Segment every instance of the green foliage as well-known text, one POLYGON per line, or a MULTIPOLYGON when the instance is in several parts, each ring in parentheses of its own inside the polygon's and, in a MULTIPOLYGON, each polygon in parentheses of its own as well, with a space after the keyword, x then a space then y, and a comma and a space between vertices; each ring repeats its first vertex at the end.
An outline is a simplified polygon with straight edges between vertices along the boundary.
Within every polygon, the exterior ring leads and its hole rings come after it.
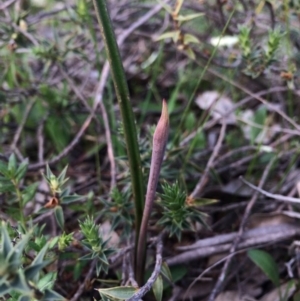
POLYGON ((98 289, 98 290, 103 301, 109 301, 107 300, 116 301, 126 300, 133 296, 137 291, 137 289, 133 287, 127 286, 123 286, 119 287, 116 287, 104 289, 98 289))
POLYGON ((279 29, 276 29, 272 31, 269 31, 268 39, 267 48, 265 52, 265 58, 268 66, 270 64, 275 57, 276 51, 279 49, 280 43, 284 35, 284 33, 281 33, 279 29))
MULTIPOLYGON (((134 225, 137 233, 142 212, 144 193, 142 189, 149 173, 152 144, 147 122, 154 122, 162 96, 169 95, 169 111, 172 115, 170 135, 175 143, 169 143, 160 177, 171 184, 179 177, 187 192, 192 190, 198 175, 202 173, 208 158, 205 148, 213 147, 218 126, 208 109, 201 117, 198 108, 187 105, 187 99, 195 100, 194 94, 208 90, 224 90, 236 104, 249 93, 244 88, 254 89, 255 94, 262 87, 267 93, 269 87, 282 89, 291 88, 289 92, 279 92, 273 100, 272 92, 261 95, 273 103, 280 101, 280 109, 285 110, 287 97, 291 102, 288 114, 297 122, 293 109, 297 107, 291 96, 299 90, 299 48, 300 42, 296 16, 300 12, 298 1, 254 1, 245 12, 242 3, 225 1, 212 19, 207 18, 219 2, 213 1, 202 6, 208 13, 198 13, 182 0, 171 5, 159 0, 173 22, 157 39, 157 45, 150 41, 151 47, 140 47, 129 70, 130 78, 119 78, 124 94, 120 106, 127 104, 119 110, 126 119, 122 132, 116 132, 119 114, 114 102, 115 96, 109 81, 103 94, 110 125, 114 156, 124 156, 117 167, 117 183, 108 199, 107 166, 97 166, 99 171, 96 186, 92 178, 94 174, 82 169, 82 165, 89 164, 99 155, 101 164, 108 161, 104 156, 106 144, 102 120, 98 119, 98 108, 83 134, 70 149, 66 149, 67 144, 76 140, 79 128, 85 124, 94 95, 94 87, 106 57, 96 32, 95 19, 91 13, 92 1, 76 0, 75 5, 56 9, 52 1, 37 9, 33 1, 28 9, 17 8, 7 1, 0 27, 0 91, 0 143, 0 188, 1 218, 19 224, 15 229, 6 226, 13 248, 18 246, 18 251, 5 260, 2 248, 0 271, 4 273, 3 281, 18 286, 20 290, 11 289, 5 298, 9 300, 29 300, 32 296, 49 300, 61 299, 52 290, 57 274, 65 276, 65 272, 72 274, 78 283, 93 259, 97 260, 97 273, 109 271, 108 256, 112 251, 99 233, 100 229, 91 219, 80 224, 81 232, 85 235, 84 248, 69 248, 74 240, 73 234, 63 230, 77 231, 73 217, 94 215, 110 221, 113 229, 120 230, 123 240, 129 240, 134 225), (49 199, 49 193, 40 184, 40 170, 31 166, 40 161, 48 161, 61 152, 68 155, 52 167, 62 173, 56 177, 47 165, 45 178, 50 188, 50 201, 44 207, 36 192, 49 199), (238 31, 239 45, 217 45, 212 52, 211 36, 236 39, 238 31), (71 188, 80 191, 86 178, 93 182, 89 195, 84 197, 71 193, 71 188), (45 267, 40 269, 50 258, 68 262, 57 265, 57 271, 45 273, 45 267), (141 130, 137 149, 134 120, 130 110, 139 107, 135 112, 143 122, 137 125, 141 130), (54 238, 50 234, 48 220, 43 217, 55 217, 58 231, 54 238), (133 81, 135 92, 129 103, 125 84, 133 81), (69 160, 72 165, 72 178, 79 176, 75 181, 68 182, 66 164, 69 160), (233 21, 242 21, 246 12, 254 16, 240 27, 233 21), (124 133, 131 150, 125 157, 124 133), (16 128, 21 130, 17 144, 13 147, 16 128), (88 106, 78 100, 77 89, 84 97, 88 106), (17 275, 13 283, 6 273, 17 275), (228 21, 231 27, 224 26, 222 34, 219 28, 228 21), (6 162, 7 151, 15 151, 6 162), (33 280, 29 283, 25 277, 25 271, 33 280), (180 52, 184 52, 189 58, 182 59, 180 52), (253 78, 240 76, 241 71, 253 78), (37 155, 43 148, 42 159, 37 155), (83 254, 85 261, 77 261, 83 254), (228 17, 232 11, 235 18, 228 17), (23 114, 29 110, 28 118, 23 114), (175 44, 167 43, 171 39, 175 44), (259 76, 259 81, 252 80, 259 76), (33 104, 30 110, 28 103, 33 104)), ((195 208, 204 205, 206 200, 190 200, 177 183, 163 186, 164 191, 161 195, 158 228, 166 228, 170 235, 181 239, 183 229, 192 229, 195 222, 204 223, 205 215, 195 208)), ((256 158, 250 164, 231 169, 228 175, 248 169, 249 175, 254 169, 257 175, 281 148, 274 140, 280 137, 282 124, 289 131, 287 123, 282 123, 282 118, 269 118, 272 108, 258 106, 255 100, 250 103, 255 116, 251 121, 261 127, 250 126, 250 147, 256 144, 264 129, 277 133, 270 146, 264 144, 264 151, 270 147, 273 153, 246 152, 256 158)), ((219 155, 223 158, 224 153, 246 145, 240 124, 228 125, 219 155)), ((230 179, 218 173, 225 161, 230 165, 247 153, 232 156, 212 167, 210 182, 229 183, 230 179)), ((266 256, 252 253, 252 260, 271 276, 276 273, 266 256)), ((173 282, 183 278, 187 272, 187 267, 172 267, 173 282)), ((161 300, 161 285, 159 278, 154 287, 156 299, 161 300)), ((104 291, 102 299, 123 299, 113 293, 104 291)), ((148 20, 146 26, 160 31, 159 23, 148 20)), ((131 53, 128 46, 137 39, 129 37, 123 54, 131 53)), ((171 281, 170 273, 163 264, 161 275, 171 281)), ((285 141, 284 150, 299 146, 285 141)), ((111 60, 114 66, 118 56, 116 52, 111 60)), ((158 13, 154 18, 161 18, 165 13, 158 13)), ((126 25, 126 18, 122 18, 122 25, 126 25)), ((122 67, 115 74, 122 75, 122 67)), ((7 241, 3 232, 1 241, 7 241)), ((241 104, 239 110, 248 109, 241 104)), ((149 38, 141 41, 147 45, 149 38)), ((138 37, 150 37, 143 34, 138 37)))
POLYGON ((107 247, 107 242, 108 244, 109 239, 104 241, 101 236, 100 226, 95 224, 94 220, 90 217, 87 217, 83 222, 79 222, 80 228, 85 238, 82 243, 89 251, 89 253, 79 259, 84 260, 89 260, 96 259, 96 271, 98 276, 101 271, 107 273, 109 267, 108 256, 112 254, 115 251, 111 248, 107 247))
MULTIPOLYGON (((267 110, 265 106, 261 106, 255 113, 254 115, 253 122, 263 127, 266 126, 267 112, 267 110)), ((251 126, 250 136, 250 140, 252 144, 253 144, 259 135, 263 130, 260 128, 253 126, 252 128, 251 126)), ((258 142, 260 142, 259 140, 258 142)))
POLYGON ((275 261, 273 257, 268 253, 264 251, 260 250, 253 249, 248 251, 248 257, 259 267, 274 284, 278 287, 280 284, 280 279, 278 266, 275 261))
POLYGON ((58 242, 58 247, 60 251, 63 251, 72 243, 73 239, 73 233, 69 233, 69 234, 64 233, 59 237, 58 242))
POLYGON ((68 180, 68 178, 65 178, 67 169, 68 167, 66 166, 57 178, 52 172, 49 166, 47 164, 46 171, 46 175, 44 175, 44 177, 48 184, 52 195, 54 196, 57 194, 62 192, 62 187, 68 180))
POLYGON ((160 301, 162 300, 163 290, 163 280, 161 275, 158 275, 158 276, 155 282, 154 283, 152 288, 156 301, 160 301))
POLYGON ((45 244, 43 248, 39 251, 31 262, 24 268, 23 265, 23 256, 24 250, 27 246, 33 231, 28 232, 26 235, 22 235, 21 239, 14 245, 11 241, 8 233, 6 224, 2 223, 1 228, 0 270, 0 298, 7 294, 11 295, 12 300, 30 300, 34 299, 45 300, 65 300, 62 296, 52 290, 56 275, 52 273, 42 276, 42 271, 51 261, 44 258, 50 244, 45 244))
POLYGON ((251 49, 250 37, 251 27, 247 26, 240 26, 238 27, 239 31, 239 37, 238 35, 240 47, 242 51, 243 56, 246 58, 250 57, 251 49))
POLYGON ((61 173, 57 176, 54 175, 47 164, 46 171, 46 175, 43 175, 49 186, 52 197, 49 202, 44 207, 53 209, 54 213, 57 223, 62 230, 64 229, 64 222, 65 224, 63 209, 61 205, 63 204, 66 205, 81 200, 83 196, 75 195, 70 195, 70 188, 63 188, 64 184, 69 180, 66 178, 67 166, 63 169, 61 173))
POLYGON ((187 199, 187 195, 185 191, 181 190, 177 182, 172 184, 165 183, 162 187, 163 191, 160 195, 160 201, 159 203, 162 208, 162 216, 158 222, 166 231, 168 231, 171 237, 175 235, 179 241, 181 238, 182 230, 193 229, 193 223, 198 222, 206 226, 205 219, 205 214, 196 209, 192 204, 188 204, 187 199))
POLYGON ((122 236, 128 237, 131 233, 134 220, 134 205, 132 202, 132 195, 129 189, 128 191, 122 192, 115 187, 112 191, 110 196, 112 201, 108 201, 103 198, 99 198, 101 202, 104 206, 100 213, 104 215, 104 217, 110 221, 112 229, 113 230, 119 227, 122 227, 122 236))
POLYGON ((15 154, 11 154, 7 164, 0 160, 0 193, 9 193, 8 203, 12 204, 18 201, 19 207, 19 211, 15 212, 17 217, 24 226, 25 224, 25 217, 23 211, 24 206, 32 199, 37 189, 37 185, 35 184, 28 186, 24 189, 20 189, 20 182, 24 177, 28 167, 28 161, 26 160, 19 164, 17 162, 15 154))
POLYGON ((263 45, 261 41, 259 45, 254 45, 251 39, 250 35, 251 31, 251 27, 243 25, 238 27, 239 31, 239 42, 243 57, 245 66, 244 73, 254 78, 259 76, 275 61, 275 57, 276 53, 280 46, 280 42, 282 39, 285 33, 282 33, 279 29, 271 30, 269 31, 268 38, 266 45, 263 45))
POLYGON ((183 23, 186 22, 191 21, 204 15, 203 13, 181 14, 180 13, 182 7, 183 1, 177 1, 176 6, 174 9, 169 5, 159 1, 164 8, 170 15, 177 26, 177 30, 169 31, 162 34, 156 38, 156 41, 165 40, 171 38, 174 43, 178 44, 178 48, 181 50, 184 50, 189 57, 194 60, 196 57, 194 52, 192 48, 191 49, 191 44, 200 44, 200 40, 196 36, 192 34, 186 33, 181 29, 183 23))

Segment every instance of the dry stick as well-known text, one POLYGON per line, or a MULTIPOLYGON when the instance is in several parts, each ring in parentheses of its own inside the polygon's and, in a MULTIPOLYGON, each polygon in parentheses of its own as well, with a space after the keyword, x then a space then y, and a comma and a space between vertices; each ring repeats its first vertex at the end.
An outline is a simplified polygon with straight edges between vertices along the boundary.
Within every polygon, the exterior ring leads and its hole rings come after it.
MULTIPOLYGON (((107 146, 107 151, 108 157, 110 164, 110 192, 116 185, 116 168, 115 157, 114 155, 110 128, 109 121, 107 114, 106 109, 103 103, 102 98, 103 93, 106 83, 109 72, 109 64, 106 62, 102 70, 101 77, 98 88, 96 94, 96 98, 95 102, 99 104, 103 119, 103 123, 105 130, 105 134, 107 146)), ((95 114, 93 114, 93 110, 86 101, 84 97, 74 84, 72 80, 68 74, 59 63, 59 68, 64 77, 65 77, 77 96, 83 103, 93 117, 97 124, 99 124, 99 120, 95 116, 95 114)))
MULTIPOLYGON (((214 301, 216 296, 219 292, 224 282, 227 271, 235 252, 237 247, 241 240, 247 220, 256 201, 259 195, 258 191, 256 191, 250 201, 245 210, 239 229, 238 234, 235 239, 230 250, 229 256, 226 261, 223 267, 216 284, 215 285, 209 297, 208 301, 214 301)), ((275 156, 269 163, 266 168, 259 183, 259 188, 261 188, 264 184, 266 180, 272 166, 276 158, 275 156)))
POLYGON ((32 98, 26 107, 24 114, 23 112, 23 117, 19 126, 14 136, 13 141, 10 147, 12 152, 13 152, 16 150, 19 139, 24 127, 29 115, 32 108, 36 100, 36 98, 32 98))
POLYGON ((124 256, 122 260, 122 269, 121 282, 121 286, 125 286, 126 284, 126 273, 127 269, 126 265, 128 264, 127 258, 126 257, 128 256, 124 256))
POLYGON ((300 203, 300 199, 298 198, 289 197, 277 194, 274 194, 266 191, 260 188, 260 186, 258 187, 252 184, 247 181, 241 176, 240 178, 242 182, 246 184, 246 185, 250 187, 257 192, 258 192, 266 196, 276 200, 281 201, 295 203, 300 203))
POLYGON ((3 3, 2 4, 1 6, 0 4, 0 10, 4 10, 5 9, 11 5, 15 2, 17 1, 15 0, 9 0, 3 3))
POLYGON ((0 18, 0 22, 3 23, 7 24, 12 27, 18 32, 25 36, 34 46, 39 46, 39 44, 37 40, 27 31, 23 29, 16 24, 10 19, 10 20, 2 18, 0 18))
POLYGON ((135 279, 134 277, 134 273, 133 268, 131 262, 131 257, 129 253, 128 253, 126 257, 126 258, 128 265, 128 279, 125 285, 130 285, 136 288, 138 288, 138 284, 135 279))
POLYGON ((110 163, 110 177, 111 175, 110 184, 110 193, 116 185, 116 179, 117 175, 115 158, 113 148, 111 133, 108 116, 106 110, 104 103, 101 100, 100 105, 100 109, 102 113, 102 118, 105 129, 105 133, 107 146, 107 153, 110 163))
MULTIPOLYGON (((202 258, 206 258, 212 255, 225 253, 229 251, 231 247, 234 240, 238 234, 237 232, 226 234, 222 234, 218 236, 205 239, 201 240, 196 243, 189 249, 186 247, 183 253, 179 254, 167 259, 166 262, 169 266, 172 266, 180 264, 184 264, 188 262, 202 258)), ((243 232, 243 240, 237 245, 237 249, 243 249, 253 247, 265 243, 272 242, 274 243, 280 241, 289 239, 296 236, 300 234, 300 227, 290 224, 278 224, 280 225, 275 225, 256 228, 243 232)))
POLYGON ((103 93, 107 80, 107 79, 109 72, 109 65, 108 61, 106 61, 102 70, 102 75, 97 90, 95 98, 95 101, 99 104, 103 119, 103 121, 105 129, 105 133, 107 145, 107 152, 110 163, 110 173, 111 177, 110 182, 110 192, 115 187, 116 183, 116 166, 114 154, 113 149, 111 134, 108 116, 107 115, 106 109, 102 100, 103 93))
MULTIPOLYGON (((45 166, 46 164, 51 165, 56 163, 59 161, 71 151, 76 144, 78 144, 82 136, 88 127, 93 117, 98 106, 102 101, 103 92, 104 90, 105 84, 107 80, 109 72, 109 66, 108 62, 105 62, 101 74, 101 76, 95 97, 94 102, 92 113, 89 115, 72 141, 62 152, 49 161, 45 161, 29 165, 28 170, 35 170, 45 166)), ((154 15, 161 10, 162 6, 161 5, 157 5, 146 14, 134 23, 119 36, 118 41, 119 47, 131 33, 137 28, 143 24, 148 20, 154 15)))
POLYGON ((262 125, 259 124, 249 120, 247 120, 243 118, 236 117, 237 121, 239 121, 246 124, 246 125, 250 125, 252 128, 256 128, 267 131, 267 132, 282 133, 286 134, 297 135, 299 136, 300 134, 298 130, 296 130, 285 128, 275 128, 270 126, 270 127, 262 125))
POLYGON ((226 25, 226 21, 224 15, 223 8, 223 4, 225 7, 224 3, 225 4, 223 1, 219 0, 217 0, 217 5, 218 3, 217 7, 220 15, 221 23, 222 21, 222 26, 225 26, 226 25))
POLYGON ((149 176, 146 195, 145 203, 139 237, 138 242, 137 250, 136 271, 136 277, 140 285, 142 284, 144 275, 144 270, 146 250, 146 243, 148 223, 152 208, 156 192, 157 185, 163 160, 164 155, 168 137, 169 127, 169 120, 167 104, 165 100, 163 100, 162 113, 154 133, 153 137, 153 141, 151 163, 149 176))
POLYGON ((239 167, 249 162, 255 157, 259 155, 261 155, 264 153, 260 150, 258 150, 258 152, 254 154, 248 155, 250 156, 245 156, 245 157, 238 160, 229 164, 229 165, 221 167, 215 170, 219 173, 219 174, 224 172, 228 170, 234 170, 239 167))
MULTIPOLYGON (((198 276, 197 276, 189 286, 186 291, 184 295, 185 296, 187 296, 189 291, 196 283, 198 281, 206 274, 214 268, 220 264, 227 260, 232 256, 242 253, 243 253, 249 249, 247 248, 245 249, 243 249, 236 251, 232 254, 230 254, 221 259, 213 264, 207 268, 198 276)), ((256 247, 263 247, 269 245, 269 243, 265 244, 262 244, 256 247)), ((186 299, 188 298, 183 298, 186 299)))
POLYGON ((227 152, 227 153, 221 156, 215 161, 214 166, 216 166, 223 162, 224 161, 233 157, 237 154, 242 153, 244 154, 249 151, 258 151, 256 150, 260 148, 259 147, 252 145, 246 145, 232 150, 227 152))
POLYGON ((224 139, 226 128, 226 122, 224 118, 223 121, 222 126, 220 132, 220 133, 216 146, 215 146, 212 154, 207 164, 203 174, 200 180, 197 184, 194 190, 191 194, 191 198, 195 198, 197 194, 201 193, 202 190, 206 183, 208 178, 208 174, 213 165, 214 161, 218 154, 222 144, 223 139, 224 139))
POLYGON ((85 289, 87 282, 91 279, 92 275, 93 275, 97 260, 94 260, 91 265, 87 274, 84 281, 83 281, 74 295, 69 301, 76 301, 78 300, 85 289))
MULTIPOLYGON (((86 108, 91 115, 93 111, 89 104, 87 102, 85 98, 79 89, 78 89, 69 75, 64 69, 63 65, 59 63, 57 65, 60 71, 63 76, 67 81, 71 88, 86 108)), ((97 120, 98 122, 100 121, 96 118, 93 119, 97 120)))
POLYGON ((38 160, 39 162, 43 162, 44 158, 44 137, 43 133, 44 127, 45 122, 48 116, 46 113, 42 120, 38 126, 37 132, 37 136, 38 152, 38 160))
POLYGON ((139 301, 152 287, 157 278, 158 277, 161 270, 162 262, 162 253, 163 249, 162 238, 163 234, 158 237, 156 248, 156 261, 154 269, 150 277, 144 286, 139 289, 132 297, 125 301, 139 301))
MULTIPOLYGON (((132 251, 135 247, 135 245, 133 242, 132 244, 125 247, 120 250, 117 254, 113 255, 108 259, 109 261, 110 266, 111 268, 113 264, 114 265, 118 264, 119 259, 124 256, 128 253, 132 251)), ((155 243, 157 241, 158 237, 153 237, 149 239, 148 239, 147 243, 155 243)))

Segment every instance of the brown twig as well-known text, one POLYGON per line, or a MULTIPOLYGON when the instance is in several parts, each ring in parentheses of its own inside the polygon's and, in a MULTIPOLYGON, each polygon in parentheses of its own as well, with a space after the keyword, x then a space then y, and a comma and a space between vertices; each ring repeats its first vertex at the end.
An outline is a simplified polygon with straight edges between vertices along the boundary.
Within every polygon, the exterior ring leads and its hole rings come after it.
POLYGON ((298 198, 289 197, 277 194, 274 194, 266 191, 260 188, 260 187, 261 186, 257 187, 249 182, 247 181, 241 176, 240 178, 243 183, 244 183, 251 188, 256 191, 256 193, 258 192, 266 196, 276 200, 281 201, 293 203, 300 203, 300 199, 298 198))
POLYGON ((37 131, 37 135, 38 153, 38 162, 43 162, 44 158, 44 137, 43 133, 45 121, 46 121, 48 114, 46 114, 43 118, 41 122, 39 123, 37 131))
POLYGON ((0 10, 4 10, 5 9, 11 5, 15 2, 17 1, 15 0, 9 0, 5 2, 0 5, 0 10))
POLYGON ((214 148, 213 152, 207 164, 203 174, 200 180, 197 184, 195 188, 191 194, 191 197, 195 199, 196 195, 200 194, 206 183, 208 178, 208 174, 214 163, 214 161, 218 155, 220 148, 222 144, 223 140, 225 136, 226 128, 226 122, 224 118, 223 121, 222 126, 221 128, 219 137, 215 147, 214 148))
POLYGON ((95 269, 96 263, 98 261, 94 260, 93 261, 86 276, 84 281, 81 284, 76 292, 73 296, 69 301, 77 301, 80 297, 84 290, 88 281, 90 281, 91 278, 95 269))
POLYGON ((222 25, 223 26, 227 25, 226 24, 226 22, 223 10, 223 4, 221 0, 217 0, 217 8, 219 12, 222 25))
POLYGON ((8 24, 12 27, 18 32, 22 34, 24 36, 35 46, 39 46, 39 44, 37 40, 27 31, 23 29, 13 22, 12 21, 8 21, 5 19, 1 18, 1 22, 8 24))
POLYGON ((127 256, 125 256, 127 261, 128 273, 128 279, 125 285, 130 285, 136 288, 138 288, 138 284, 135 279, 134 274, 133 268, 131 262, 131 257, 129 253, 128 252, 127 256))
POLYGON ((24 127, 29 115, 31 110, 33 106, 36 101, 36 98, 32 98, 27 105, 25 110, 23 114, 23 118, 22 119, 14 136, 12 143, 10 147, 12 152, 16 152, 15 151, 17 147, 17 144, 19 140, 24 127))
POLYGON ((163 245, 162 241, 163 235, 161 235, 157 238, 156 249, 156 261, 154 269, 150 277, 144 286, 141 287, 132 297, 125 301, 138 301, 151 289, 153 285, 160 273, 162 264, 162 257, 163 245))
MULTIPOLYGON (((61 63, 56 64, 58 65, 59 70, 63 76, 67 81, 69 85, 74 92, 75 94, 83 104, 90 114, 93 114, 93 111, 89 104, 87 102, 84 96, 74 83, 72 79, 66 71, 61 63)), ((99 120, 94 116, 95 121, 99 123, 99 120)))
MULTIPOLYGON (((196 283, 198 281, 210 271, 228 259, 230 256, 235 255, 242 253, 246 251, 246 249, 242 249, 237 251, 236 251, 232 254, 230 254, 219 260, 207 268, 198 276, 197 276, 189 286, 186 291, 185 290, 184 296, 187 296, 189 291, 196 283)), ((263 247, 267 245, 269 245, 269 243, 265 244, 259 245, 259 247, 263 247)))
MULTIPOLYGON (((236 249, 242 238, 245 226, 252 209, 259 195, 258 191, 256 191, 250 201, 245 210, 239 229, 238 234, 235 239, 230 249, 229 255, 232 255, 227 258, 227 259, 224 265, 217 281, 209 297, 208 301, 214 301, 222 286, 226 276, 226 274, 232 259, 234 255, 233 255, 236 249)), ((259 183, 259 188, 261 188, 264 184, 270 171, 272 166, 276 159, 276 157, 274 157, 269 163, 265 169, 261 179, 259 183)))
POLYGON ((230 158, 231 158, 240 153, 243 153, 244 156, 246 152, 250 151, 254 151, 258 149, 258 147, 254 145, 247 145, 245 146, 239 147, 227 152, 227 153, 221 156, 215 161, 214 166, 216 166, 230 158))

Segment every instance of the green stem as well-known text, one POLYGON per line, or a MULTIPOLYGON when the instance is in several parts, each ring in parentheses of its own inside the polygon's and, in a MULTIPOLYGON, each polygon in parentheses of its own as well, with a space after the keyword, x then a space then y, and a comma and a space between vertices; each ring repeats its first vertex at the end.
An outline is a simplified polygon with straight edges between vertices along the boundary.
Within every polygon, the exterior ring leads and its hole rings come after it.
MULTIPOLYGON (((113 80, 120 109, 123 123, 125 139, 127 148, 127 152, 129 160, 129 165, 131 176, 132 187, 135 204, 136 232, 136 247, 139 234, 144 204, 144 196, 145 198, 143 177, 137 137, 137 133, 132 108, 130 102, 130 97, 124 70, 115 36, 105 0, 93 0, 94 5, 101 32, 102 34, 111 70, 113 80)), ((136 254, 135 256, 135 262, 136 260, 136 254)))

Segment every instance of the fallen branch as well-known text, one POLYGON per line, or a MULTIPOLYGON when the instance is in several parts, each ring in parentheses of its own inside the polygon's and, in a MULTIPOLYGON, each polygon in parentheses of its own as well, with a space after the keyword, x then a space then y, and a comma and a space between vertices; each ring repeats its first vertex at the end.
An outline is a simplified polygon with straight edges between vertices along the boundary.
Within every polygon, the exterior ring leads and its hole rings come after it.
POLYGON ((162 239, 162 235, 160 235, 157 240, 156 249, 156 261, 154 269, 151 276, 150 277, 144 286, 143 286, 130 298, 126 300, 128 301, 138 301, 151 289, 153 285, 160 273, 162 264, 162 252, 163 248, 162 239))
MULTIPOLYGON (((182 253, 166 260, 166 263, 170 266, 186 263, 196 259, 208 257, 212 255, 224 253, 229 251, 234 240, 238 233, 239 232, 232 232, 234 233, 220 235, 216 237, 203 239, 190 246, 184 247, 185 252, 182 253)), ((273 243, 290 239, 300 234, 300 227, 290 224, 278 224, 280 225, 275 225, 257 228, 246 231, 242 236, 241 240, 235 250, 240 250, 245 249, 267 243, 273 243)))
POLYGON ((300 199, 299 198, 295 198, 281 195, 277 194, 273 194, 262 189, 254 185, 247 181, 241 176, 241 178, 240 176, 241 181, 254 190, 266 196, 276 200, 281 201, 295 203, 300 203, 300 199))

